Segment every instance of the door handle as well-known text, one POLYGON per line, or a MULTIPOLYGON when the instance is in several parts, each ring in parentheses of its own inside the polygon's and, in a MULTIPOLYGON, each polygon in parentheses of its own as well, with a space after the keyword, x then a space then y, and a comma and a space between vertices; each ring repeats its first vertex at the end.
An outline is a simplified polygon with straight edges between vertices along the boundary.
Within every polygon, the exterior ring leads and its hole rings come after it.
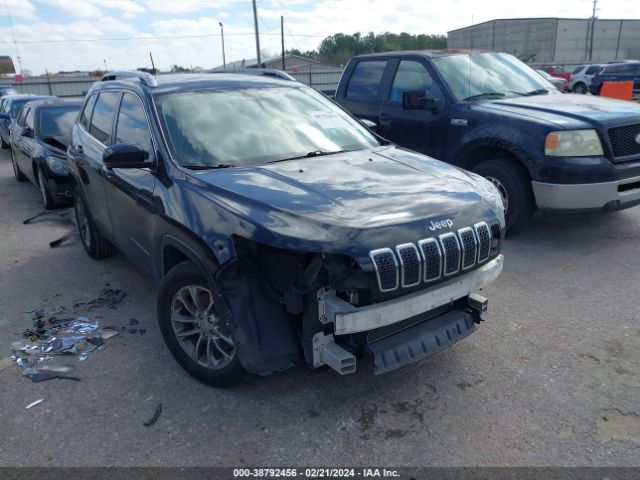
POLYGON ((391 124, 391 116, 390 114, 385 112, 381 112, 379 115, 379 125, 383 127, 389 127, 391 124))

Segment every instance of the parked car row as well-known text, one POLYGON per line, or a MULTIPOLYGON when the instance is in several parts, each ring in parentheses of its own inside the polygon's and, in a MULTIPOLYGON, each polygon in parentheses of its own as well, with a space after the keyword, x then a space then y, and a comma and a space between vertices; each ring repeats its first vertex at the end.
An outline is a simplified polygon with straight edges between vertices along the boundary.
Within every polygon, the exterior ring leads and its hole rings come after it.
POLYGON ((623 61, 621 62, 614 62, 607 64, 598 64, 582 65, 575 68, 570 76, 568 89, 575 93, 584 94, 589 92, 594 95, 599 95, 604 82, 634 81, 633 90, 634 95, 640 94, 640 62, 636 61, 623 61))
POLYGON ((503 237, 523 230, 536 209, 613 210, 640 204, 640 106, 629 102, 561 94, 545 78, 509 54, 478 52, 391 52, 351 58, 341 78, 334 101, 287 76, 256 69, 254 74, 148 75, 115 73, 94 84, 81 103, 44 99, 24 103, 8 137, 17 180, 28 178, 40 187, 44 205, 72 198, 80 239, 88 255, 99 260, 119 251, 158 283, 157 317, 165 343, 178 363, 192 375, 214 386, 232 386, 254 374, 263 375, 288 368, 301 361, 314 369, 326 365, 343 375, 355 372, 358 358, 372 361, 375 373, 385 373, 435 354, 474 332, 489 301, 475 292, 497 278, 503 267, 503 237))

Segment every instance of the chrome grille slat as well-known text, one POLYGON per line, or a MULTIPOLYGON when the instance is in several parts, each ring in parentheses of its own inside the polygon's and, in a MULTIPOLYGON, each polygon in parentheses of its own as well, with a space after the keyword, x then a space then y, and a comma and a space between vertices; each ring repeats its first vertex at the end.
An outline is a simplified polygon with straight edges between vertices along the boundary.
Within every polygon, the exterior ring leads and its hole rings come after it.
POLYGON ((434 281, 440 278, 442 274, 442 255, 440 246, 438 242, 435 238, 431 238, 422 240, 418 242, 422 255, 424 264, 423 268, 424 272, 424 281, 429 282, 434 281))
POLYGON ((456 234, 452 232, 440 235, 439 239, 442 247, 444 260, 443 263, 444 275, 449 276, 458 272, 460 268, 460 245, 456 234))
POLYGON ((485 261, 489 258, 491 249, 491 244, 492 236, 491 231, 487 223, 481 222, 474 225, 474 230, 475 230, 479 245, 478 250, 478 263, 481 263, 485 261))
POLYGON ((400 273, 402 287, 410 287, 418 285, 421 280, 422 261, 417 248, 413 243, 407 243, 396 246, 396 250, 400 264, 400 273))
POLYGON ((477 241, 474 229, 470 227, 466 227, 458 230, 458 235, 461 247, 461 266, 462 270, 467 270, 476 264, 477 252, 477 241))
POLYGON ((381 292, 387 292, 395 290, 398 288, 399 265, 393 252, 390 248, 384 248, 371 251, 369 255, 373 262, 375 268, 379 286, 381 292))
POLYGON ((380 292, 389 292, 402 288, 414 287, 420 284, 433 282, 443 277, 451 276, 461 271, 466 271, 488 260, 491 254, 493 231, 486 222, 479 222, 472 226, 464 227, 455 232, 451 231, 438 236, 420 240, 415 243, 403 243, 391 248, 384 248, 372 250, 369 254, 374 266, 380 292))

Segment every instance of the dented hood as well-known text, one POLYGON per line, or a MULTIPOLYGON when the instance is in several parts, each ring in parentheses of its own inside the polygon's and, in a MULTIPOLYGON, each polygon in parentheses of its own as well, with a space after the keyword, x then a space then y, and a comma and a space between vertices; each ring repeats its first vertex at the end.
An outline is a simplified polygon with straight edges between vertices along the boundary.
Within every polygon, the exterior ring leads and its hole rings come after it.
POLYGON ((452 221, 454 230, 483 220, 496 218, 495 190, 483 179, 455 167, 421 155, 393 147, 382 148, 300 159, 249 168, 234 168, 197 172, 193 175, 209 192, 247 220, 269 230, 273 235, 292 241, 303 238, 315 242, 331 242, 337 245, 351 241, 356 237, 369 246, 401 243, 435 235, 429 230, 430 222, 448 219, 452 221))

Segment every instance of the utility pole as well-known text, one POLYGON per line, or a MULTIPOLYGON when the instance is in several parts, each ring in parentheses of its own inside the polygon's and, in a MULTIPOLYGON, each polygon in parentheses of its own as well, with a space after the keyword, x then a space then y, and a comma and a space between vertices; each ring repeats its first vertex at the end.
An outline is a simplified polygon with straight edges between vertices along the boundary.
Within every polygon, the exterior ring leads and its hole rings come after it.
POLYGON ((257 13, 256 0, 252 0, 253 6, 254 22, 255 34, 256 44, 257 64, 257 68, 261 68, 261 61, 260 48, 259 35, 258 20, 257 13))
POLYGON ((286 68, 285 65, 285 53, 284 32, 284 19, 282 15, 281 18, 281 45, 282 65, 282 69, 284 72, 286 68))
POLYGON ((223 69, 226 69, 226 62, 225 51, 224 38, 224 34, 223 23, 219 21, 219 25, 221 29, 222 48, 223 64, 223 69))
POLYGON ((589 55, 589 61, 593 60, 592 59, 593 48, 595 28, 596 17, 596 13, 598 0, 593 0, 593 7, 592 16, 590 20, 590 32, 589 55))

